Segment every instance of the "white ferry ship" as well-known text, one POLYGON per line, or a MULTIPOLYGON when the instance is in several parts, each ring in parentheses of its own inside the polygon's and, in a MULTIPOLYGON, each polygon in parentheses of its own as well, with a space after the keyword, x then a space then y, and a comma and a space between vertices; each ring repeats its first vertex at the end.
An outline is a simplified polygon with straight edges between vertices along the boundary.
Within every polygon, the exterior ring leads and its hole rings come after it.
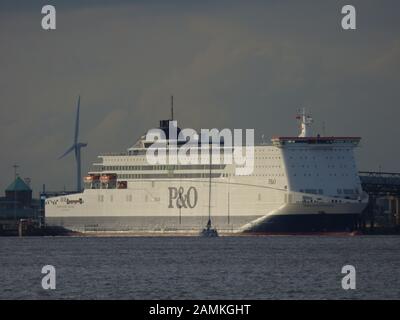
MULTIPOLYGON (((99 155, 99 161, 84 179, 84 192, 45 199, 45 212, 47 225, 64 227, 69 230, 81 232, 197 232, 206 225, 210 208, 213 224, 220 232, 233 233, 291 233, 352 231, 360 214, 368 203, 368 195, 362 190, 353 150, 359 145, 360 137, 331 137, 311 135, 311 117, 303 113, 299 116, 301 123, 301 134, 297 137, 273 137, 270 144, 262 144, 254 146, 254 169, 251 175, 236 175, 236 164, 150 165, 146 158, 146 151, 152 143, 143 136, 126 153, 99 155)), ((159 127, 167 133, 170 120, 161 120, 159 127)))

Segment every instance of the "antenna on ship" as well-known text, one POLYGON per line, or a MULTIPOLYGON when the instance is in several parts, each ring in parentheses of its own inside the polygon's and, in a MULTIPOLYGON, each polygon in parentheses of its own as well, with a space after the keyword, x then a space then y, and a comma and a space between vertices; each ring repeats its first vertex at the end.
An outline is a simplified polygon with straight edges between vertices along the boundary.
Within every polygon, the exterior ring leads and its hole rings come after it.
POLYGON ((171 121, 175 120, 174 119, 174 109, 172 108, 174 108, 173 104, 174 106, 174 97, 175 96, 171 95, 171 121))
POLYGON ((209 141, 209 187, 208 208, 208 221, 206 227, 201 231, 200 236, 205 237, 218 237, 218 234, 217 229, 212 227, 211 216, 211 189, 212 169, 212 155, 211 151, 212 149, 212 145, 209 141))

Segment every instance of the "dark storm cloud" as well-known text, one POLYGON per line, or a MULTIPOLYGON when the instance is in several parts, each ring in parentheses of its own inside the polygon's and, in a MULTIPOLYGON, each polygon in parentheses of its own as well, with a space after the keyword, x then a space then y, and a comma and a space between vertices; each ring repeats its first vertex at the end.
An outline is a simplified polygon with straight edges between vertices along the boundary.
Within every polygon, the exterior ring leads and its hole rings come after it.
POLYGON ((359 154, 360 169, 377 169, 379 165, 388 170, 400 170, 396 158, 400 155, 396 145, 400 130, 398 126, 399 108, 400 18, 400 5, 395 1, 351 1, 357 10, 357 31, 343 31, 340 27, 340 8, 348 2, 340 1, 75 1, 52 1, 57 10, 57 31, 43 31, 40 27, 42 1, 2 1, 0 5, 0 140, 2 148, 0 190, 12 179, 12 163, 21 163, 21 176, 31 176, 36 192, 43 182, 53 189, 74 187, 74 161, 72 155, 62 160, 56 159, 72 142, 76 100, 79 93, 82 97, 81 140, 89 143, 83 155, 86 170, 101 152, 122 151, 133 144, 138 136, 169 114, 169 97, 172 92, 175 96, 177 118, 184 127, 204 128, 215 127, 256 128, 256 140, 262 136, 298 134, 294 117, 297 108, 305 106, 312 112, 315 119, 315 129, 321 132, 323 121, 328 135, 361 135, 364 139, 359 154))

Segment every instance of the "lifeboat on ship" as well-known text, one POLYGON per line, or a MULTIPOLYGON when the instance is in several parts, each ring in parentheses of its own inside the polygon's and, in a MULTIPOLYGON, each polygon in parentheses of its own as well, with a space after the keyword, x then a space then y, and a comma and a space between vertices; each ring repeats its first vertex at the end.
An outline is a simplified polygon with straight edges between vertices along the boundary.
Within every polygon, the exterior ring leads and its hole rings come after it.
POLYGON ((91 174, 84 177, 84 182, 86 183, 90 183, 98 181, 100 179, 100 175, 96 174, 91 174))
POLYGON ((117 177, 116 174, 102 174, 100 177, 100 182, 103 183, 108 183, 112 181, 115 181, 117 177))

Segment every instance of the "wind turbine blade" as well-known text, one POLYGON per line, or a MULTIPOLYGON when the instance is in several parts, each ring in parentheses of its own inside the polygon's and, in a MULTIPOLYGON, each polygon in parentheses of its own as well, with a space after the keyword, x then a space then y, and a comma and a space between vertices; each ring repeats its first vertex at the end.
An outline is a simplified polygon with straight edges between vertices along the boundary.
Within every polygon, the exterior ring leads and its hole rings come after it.
POLYGON ((63 158, 64 157, 75 149, 77 147, 74 145, 68 149, 63 155, 58 158, 59 159, 63 158))
POLYGON ((78 96, 77 109, 76 121, 75 126, 75 131, 74 144, 76 145, 78 143, 79 127, 79 121, 80 105, 80 96, 78 96))

